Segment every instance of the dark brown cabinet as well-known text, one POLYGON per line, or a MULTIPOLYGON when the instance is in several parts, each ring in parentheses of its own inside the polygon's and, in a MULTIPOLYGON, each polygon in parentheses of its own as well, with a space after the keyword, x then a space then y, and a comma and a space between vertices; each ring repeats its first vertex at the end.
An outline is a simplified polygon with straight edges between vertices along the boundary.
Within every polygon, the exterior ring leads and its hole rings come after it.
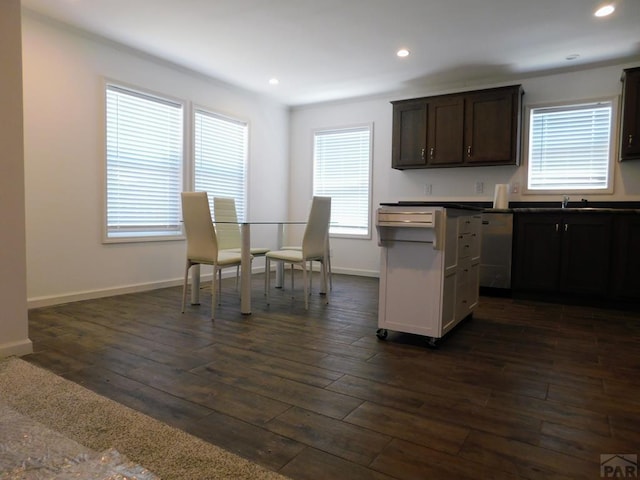
POLYGON ((467 95, 465 99, 465 132, 464 136, 465 146, 465 163, 470 166, 477 165, 515 165, 519 164, 520 138, 521 106, 522 89, 518 86, 482 91, 467 95))
POLYGON ((392 167, 398 169, 498 165, 517 165, 519 161, 520 147, 521 107, 522 90, 520 85, 393 102, 392 167))
POLYGON ((428 106, 426 102, 421 100, 415 101, 407 101, 394 105, 393 114, 393 140, 392 149, 393 167, 398 169, 413 168, 426 168, 427 131, 428 125, 427 120, 428 106))
POLYGON ((427 167, 463 166, 464 120, 464 96, 444 96, 435 98, 429 101, 430 117, 427 139, 428 150, 427 167))
POLYGON ((552 295, 561 294, 590 295, 604 297, 608 295, 610 274, 612 231, 612 215, 607 213, 530 213, 516 214, 515 221, 513 291, 545 293, 552 295))
POLYGON ((630 69, 624 70, 623 77, 622 121, 620 148, 620 161, 640 159, 640 67, 630 69))
POLYGON ((614 222, 614 239, 612 275, 612 293, 615 299, 640 301, 640 214, 635 213, 616 215, 614 222))

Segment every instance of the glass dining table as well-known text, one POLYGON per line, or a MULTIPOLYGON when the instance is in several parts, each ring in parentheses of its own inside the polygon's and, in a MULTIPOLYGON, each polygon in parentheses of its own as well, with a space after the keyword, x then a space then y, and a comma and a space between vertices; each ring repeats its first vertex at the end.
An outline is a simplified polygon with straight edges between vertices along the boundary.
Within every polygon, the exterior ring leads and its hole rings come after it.
MULTIPOLYGON (((237 222, 227 221, 213 222, 223 224, 235 224, 240 225, 241 237, 241 262, 240 291, 241 305, 240 310, 243 315, 248 315, 252 313, 251 304, 251 273, 252 260, 250 251, 251 241, 251 225, 277 225, 277 248, 280 249, 283 245, 285 227, 293 225, 306 225, 307 221, 261 221, 238 221, 237 222)), ((195 264, 192 268, 192 277, 191 304, 199 304, 200 276, 200 266, 195 264)), ((280 261, 276 265, 276 288, 282 288, 284 275, 284 266, 280 261)))

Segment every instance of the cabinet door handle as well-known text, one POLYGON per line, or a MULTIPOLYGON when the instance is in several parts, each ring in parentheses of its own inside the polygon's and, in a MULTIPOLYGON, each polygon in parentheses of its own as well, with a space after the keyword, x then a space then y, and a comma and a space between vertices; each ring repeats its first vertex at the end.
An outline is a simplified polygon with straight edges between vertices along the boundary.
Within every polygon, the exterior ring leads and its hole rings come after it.
POLYGON ((434 155, 435 151, 434 147, 431 147, 430 150, 430 159, 432 160, 434 159, 434 155))
POLYGON ((471 157, 472 152, 472 148, 470 144, 467 148, 467 153, 468 157, 471 157))
POLYGON ((559 225, 557 222, 555 225, 555 232, 558 233, 559 231, 559 225))
POLYGON ((633 134, 629 134, 628 139, 628 145, 631 146, 633 142, 633 134))
POLYGON ((425 148, 422 148, 421 151, 421 158, 424 162, 425 158, 425 148))
POLYGON ((569 225, 565 223, 564 226, 564 231, 566 232, 568 231, 568 227, 569 225))

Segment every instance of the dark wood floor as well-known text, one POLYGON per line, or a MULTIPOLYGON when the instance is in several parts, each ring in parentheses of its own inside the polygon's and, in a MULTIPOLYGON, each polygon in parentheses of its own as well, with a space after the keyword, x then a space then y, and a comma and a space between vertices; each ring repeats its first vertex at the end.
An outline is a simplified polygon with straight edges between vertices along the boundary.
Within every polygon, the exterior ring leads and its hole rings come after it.
POLYGON ((226 281, 216 321, 210 322, 209 293, 203 290, 202 303, 180 314, 180 287, 31 310, 28 319, 35 352, 24 358, 117 401, 295 479, 499 479, 600 478, 600 454, 640 454, 640 314, 484 297, 472 320, 463 323, 434 350, 426 348, 422 337, 392 332, 386 342, 376 339, 378 279, 335 275, 331 304, 327 306, 314 294, 305 313, 302 298, 291 300, 289 291, 274 290, 271 307, 266 307, 261 294, 261 277, 254 278, 254 314, 242 317, 233 283, 226 281))

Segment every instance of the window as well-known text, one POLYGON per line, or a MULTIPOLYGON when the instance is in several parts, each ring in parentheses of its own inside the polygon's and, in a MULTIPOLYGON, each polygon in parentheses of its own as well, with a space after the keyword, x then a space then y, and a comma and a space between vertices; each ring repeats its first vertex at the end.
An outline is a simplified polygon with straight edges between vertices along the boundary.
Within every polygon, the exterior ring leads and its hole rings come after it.
POLYGON ((183 107, 181 103, 113 85, 106 86, 106 241, 145 239, 163 239, 182 236, 180 194, 183 184, 183 107))
POLYGON ((194 113, 194 186, 196 191, 208 191, 210 201, 216 196, 231 197, 235 199, 236 210, 239 219, 245 219, 246 202, 245 187, 248 129, 247 123, 218 115, 204 110, 196 109, 194 113))
POLYGON ((590 103, 549 107, 531 108, 529 119, 528 165, 528 190, 538 192, 544 191, 558 192, 583 191, 587 192, 608 191, 610 187, 610 169, 612 154, 612 135, 613 101, 603 101, 590 103))
POLYGON ((332 196, 332 208, 330 233, 336 235, 369 237, 371 158, 371 125, 316 131, 314 135, 314 161, 313 194, 319 196, 332 196))

